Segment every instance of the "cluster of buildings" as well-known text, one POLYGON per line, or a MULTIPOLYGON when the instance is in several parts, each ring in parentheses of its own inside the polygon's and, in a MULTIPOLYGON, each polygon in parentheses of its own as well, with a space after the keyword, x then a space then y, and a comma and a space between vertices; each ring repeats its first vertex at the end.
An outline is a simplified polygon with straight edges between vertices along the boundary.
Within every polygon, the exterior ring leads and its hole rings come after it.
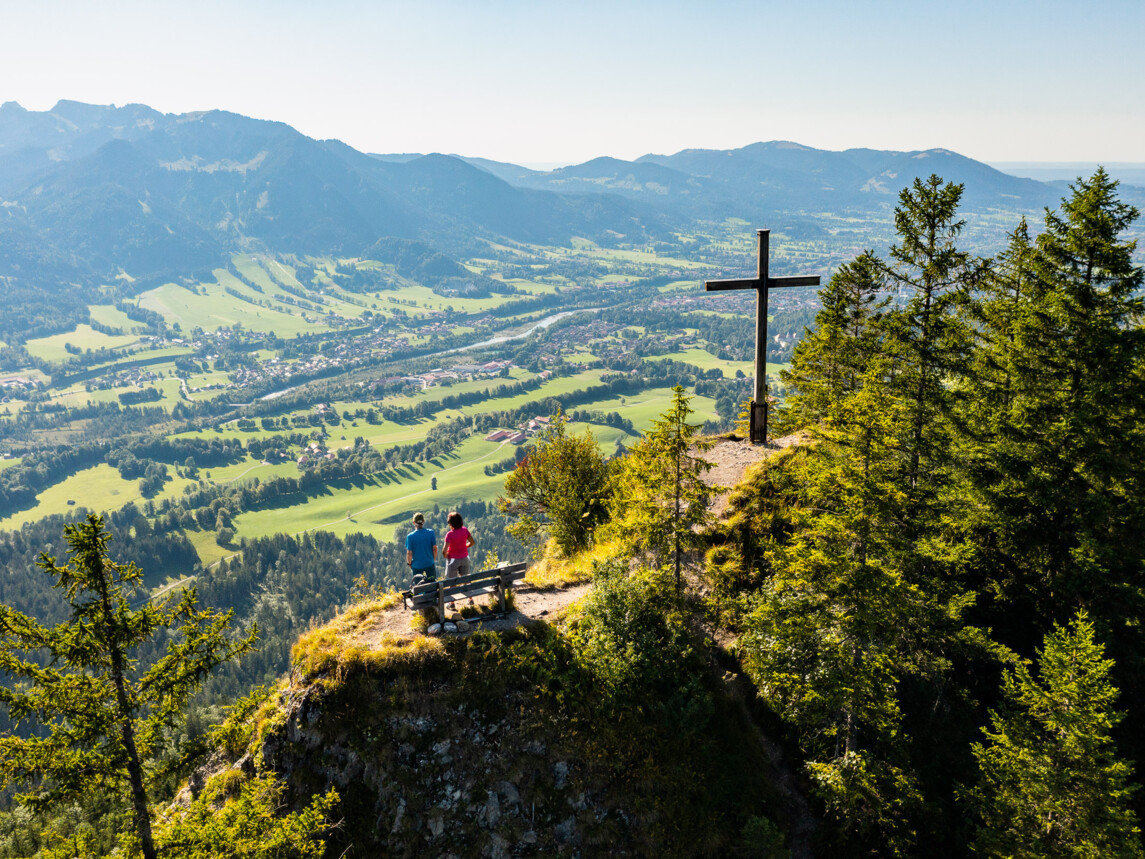
POLYGON ((479 364, 472 364, 456 365, 447 369, 437 368, 425 373, 401 378, 401 381, 421 384, 422 390, 438 384, 451 383, 485 377, 497 376, 503 370, 509 369, 514 365, 508 360, 497 360, 479 364))
POLYGON ((6 395, 0 398, 0 402, 8 402, 10 398, 9 394, 34 391, 37 387, 37 383, 34 379, 18 376, 9 376, 0 378, 0 390, 4 391, 6 395))
POLYGON ((146 384, 158 381, 162 378, 162 374, 148 369, 133 367, 93 379, 85 382, 85 390, 90 391, 111 389, 133 385, 141 390, 146 384))
POLYGON ((312 462, 322 459, 331 460, 336 458, 336 454, 330 452, 323 446, 316 442, 311 442, 305 447, 303 451, 297 459, 298 466, 304 466, 312 462))
POLYGON ((517 429, 498 429, 485 436, 486 441, 501 443, 519 444, 551 425, 551 418, 544 416, 537 416, 522 424, 517 429))

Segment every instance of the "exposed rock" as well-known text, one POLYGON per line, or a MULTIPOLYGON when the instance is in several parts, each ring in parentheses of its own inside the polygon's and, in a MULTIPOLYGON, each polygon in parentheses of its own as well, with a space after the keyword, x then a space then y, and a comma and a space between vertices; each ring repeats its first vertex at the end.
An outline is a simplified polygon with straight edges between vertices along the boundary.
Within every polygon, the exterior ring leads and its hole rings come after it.
POLYGON ((426 631, 427 635, 434 636, 439 635, 442 630, 442 625, 439 623, 435 623, 430 625, 426 631))
POLYGON ((492 832, 489 837, 489 841, 482 853, 483 856, 489 857, 489 859, 505 859, 510 855, 508 842, 500 835, 496 832, 492 832))
POLYGON ((518 789, 514 784, 508 781, 500 781, 497 787, 501 797, 506 804, 515 805, 520 803, 520 797, 518 789))
POLYGON ((572 843, 577 840, 578 836, 575 817, 570 816, 554 828, 554 835, 558 842, 567 844, 572 843))
POLYGON ((559 790, 563 790, 567 787, 568 765, 565 761, 559 761, 553 765, 554 783, 554 787, 559 790))
POLYGON ((501 816, 501 811, 497 793, 494 791, 490 790, 483 810, 484 823, 491 828, 497 824, 501 816))

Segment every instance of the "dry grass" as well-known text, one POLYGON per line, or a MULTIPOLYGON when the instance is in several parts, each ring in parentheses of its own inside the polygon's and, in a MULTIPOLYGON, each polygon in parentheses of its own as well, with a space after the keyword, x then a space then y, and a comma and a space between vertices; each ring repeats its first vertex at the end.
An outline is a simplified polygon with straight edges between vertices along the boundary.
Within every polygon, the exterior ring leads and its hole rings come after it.
POLYGON ((369 645, 361 633, 374 619, 376 614, 389 608, 395 601, 386 596, 356 605, 323 626, 304 633, 292 648, 292 664, 307 677, 320 678, 328 685, 337 685, 352 670, 404 672, 424 665, 444 655, 444 648, 440 640, 419 635, 412 638, 385 631, 369 645))
POLYGON ((550 540, 540 561, 530 569, 524 580, 527 584, 539 589, 547 589, 560 588, 592 581, 594 566, 625 555, 622 547, 614 542, 599 544, 570 558, 561 557, 550 540))

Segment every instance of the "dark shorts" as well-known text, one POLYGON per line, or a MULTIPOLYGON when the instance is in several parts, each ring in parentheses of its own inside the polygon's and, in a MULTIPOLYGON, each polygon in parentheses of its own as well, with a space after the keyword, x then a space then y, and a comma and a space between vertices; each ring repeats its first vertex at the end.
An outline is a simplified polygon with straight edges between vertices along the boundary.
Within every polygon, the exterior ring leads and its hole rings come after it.
POLYGON ((412 574, 415 578, 419 575, 423 576, 425 581, 436 581, 436 567, 429 567, 427 568, 412 568, 412 574))

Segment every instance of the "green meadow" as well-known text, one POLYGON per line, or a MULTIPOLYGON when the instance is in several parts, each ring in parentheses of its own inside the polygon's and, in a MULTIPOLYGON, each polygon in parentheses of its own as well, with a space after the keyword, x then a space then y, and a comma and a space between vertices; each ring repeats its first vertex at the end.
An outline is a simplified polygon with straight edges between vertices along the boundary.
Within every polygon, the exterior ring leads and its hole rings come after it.
MULTIPOLYGON (((452 452, 427 462, 414 462, 381 474, 332 482, 314 495, 298 495, 297 503, 242 513, 233 520, 238 537, 258 537, 280 532, 295 533, 314 530, 324 530, 340 535, 362 532, 383 540, 390 540, 396 525, 405 521, 417 510, 453 506, 466 501, 492 501, 501 493, 506 474, 485 475, 484 467, 512 455, 513 445, 485 441, 483 437, 476 435, 465 440, 452 452), (431 488, 434 477, 437 481, 437 490, 431 488)), ((629 446, 637 439, 616 427, 592 426, 591 430, 603 453, 611 455, 620 441, 629 446)), ((575 423, 569 425, 569 432, 582 433, 588 425, 575 423)))
MULTIPOLYGON (((608 413, 617 412, 623 417, 631 420, 636 431, 641 434, 649 429, 653 420, 657 418, 670 407, 673 395, 670 387, 649 388, 651 389, 623 397, 612 398, 578 406, 575 408, 589 410, 598 410, 608 413)), ((690 421, 700 423, 710 419, 717 419, 714 400, 708 397, 692 396, 690 405, 694 413, 690 421)))
POLYGON ((242 513, 233 520, 238 537, 259 537, 281 532, 294 533, 313 530, 325 530, 341 535, 356 532, 369 533, 380 539, 390 539, 394 524, 416 509, 453 505, 465 500, 486 500, 495 498, 503 485, 504 475, 486 476, 483 467, 508 455, 513 446, 488 442, 474 435, 450 453, 428 462, 410 463, 385 473, 331 483, 314 495, 299 496, 297 504, 242 513), (435 476, 438 487, 436 491, 430 487, 435 476))
MULTIPOLYGON (((270 308, 256 306, 227 293, 221 284, 199 284, 198 293, 174 284, 166 284, 139 294, 138 306, 161 314, 169 324, 179 324, 186 333, 196 327, 211 331, 240 324, 245 328, 263 332, 273 332, 281 337, 291 337, 301 333, 311 333, 331 330, 311 313, 304 318, 302 311, 270 308)), ((258 294, 244 286, 242 291, 254 297, 258 294)))
MULTIPOLYGON (((23 524, 66 511, 73 506, 80 506, 99 513, 115 511, 132 502, 140 503, 144 500, 139 488, 141 480, 124 480, 116 469, 105 463, 79 471, 37 494, 37 505, 0 521, 0 530, 19 529, 23 524)), ((182 493, 183 488, 193 482, 173 475, 172 479, 165 484, 162 492, 157 495, 155 501, 167 496, 176 497, 182 493)))
POLYGON ((126 314, 111 305, 90 305, 89 310, 90 318, 97 323, 119 329, 126 333, 136 333, 146 330, 146 326, 129 318, 126 314))
POLYGON ((65 347, 69 345, 83 351, 105 349, 120 349, 137 344, 140 338, 132 334, 120 335, 107 335, 95 330, 85 323, 79 325, 72 331, 27 341, 25 347, 29 354, 42 360, 54 363, 66 361, 70 356, 65 347))

